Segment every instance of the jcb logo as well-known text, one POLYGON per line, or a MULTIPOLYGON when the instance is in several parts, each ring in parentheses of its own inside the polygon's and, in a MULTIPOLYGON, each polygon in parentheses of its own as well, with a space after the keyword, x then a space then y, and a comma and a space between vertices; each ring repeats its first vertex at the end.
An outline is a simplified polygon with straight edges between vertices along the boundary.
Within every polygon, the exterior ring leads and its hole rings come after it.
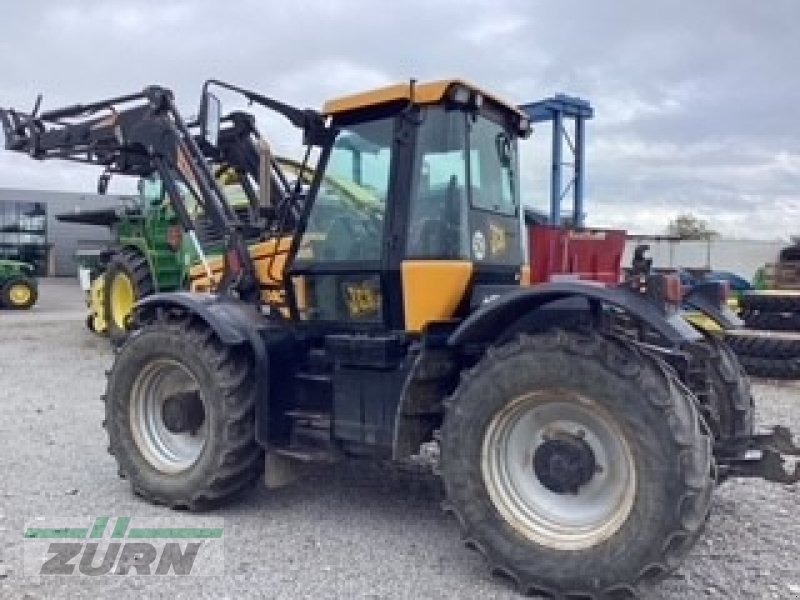
POLYGON ((372 281, 365 281, 360 283, 352 283, 344 285, 347 298, 348 311, 352 317, 361 317, 378 315, 380 310, 380 294, 372 281))
MULTIPOLYGON (((133 575, 220 575, 224 574, 223 531, 220 519, 190 519, 189 526, 174 527, 175 518, 138 520, 135 527, 131 527, 131 517, 98 517, 86 527, 86 519, 48 519, 54 526, 42 522, 29 523, 24 533, 24 574, 29 575, 91 576, 114 575, 120 576, 133 575)), ((187 525, 187 519, 181 519, 181 525, 187 525)))
POLYGON ((502 254, 506 252, 507 245, 506 236, 506 232, 504 228, 492 222, 489 223, 490 234, 489 238, 490 254, 494 256, 502 254))

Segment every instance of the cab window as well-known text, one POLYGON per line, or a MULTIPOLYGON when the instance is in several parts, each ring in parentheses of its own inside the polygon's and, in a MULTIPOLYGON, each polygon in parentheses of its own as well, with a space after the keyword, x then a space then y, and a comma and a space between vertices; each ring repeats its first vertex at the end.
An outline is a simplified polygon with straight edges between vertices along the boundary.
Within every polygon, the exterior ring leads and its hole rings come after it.
POLYGON ((380 261, 382 250, 383 226, 387 200, 393 136, 393 119, 382 119, 345 128, 338 135, 315 203, 310 215, 298 258, 319 261, 380 261))
POLYGON ((408 256, 412 258, 458 258, 469 256, 464 237, 461 233, 461 223, 466 221, 466 187, 467 175, 466 152, 467 133, 465 113, 458 111, 447 111, 439 106, 422 110, 414 166, 415 172, 412 189, 407 249, 408 256))
POLYGON ((486 118, 479 118, 473 121, 468 119, 470 130, 470 158, 471 202, 473 207, 505 215, 512 216, 516 214, 516 195, 514 171, 516 166, 516 146, 505 129, 498 124, 486 118))

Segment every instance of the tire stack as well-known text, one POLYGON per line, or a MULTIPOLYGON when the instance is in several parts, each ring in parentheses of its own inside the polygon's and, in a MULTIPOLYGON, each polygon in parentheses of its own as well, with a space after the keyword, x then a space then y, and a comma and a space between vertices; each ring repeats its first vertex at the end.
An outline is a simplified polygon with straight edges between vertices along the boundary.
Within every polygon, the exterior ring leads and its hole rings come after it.
POLYGON ((741 363, 750 375, 776 379, 800 379, 800 291, 786 290, 786 291, 766 293, 762 292, 745 293, 741 298, 742 315, 747 329, 727 335, 727 340, 739 357, 741 363))

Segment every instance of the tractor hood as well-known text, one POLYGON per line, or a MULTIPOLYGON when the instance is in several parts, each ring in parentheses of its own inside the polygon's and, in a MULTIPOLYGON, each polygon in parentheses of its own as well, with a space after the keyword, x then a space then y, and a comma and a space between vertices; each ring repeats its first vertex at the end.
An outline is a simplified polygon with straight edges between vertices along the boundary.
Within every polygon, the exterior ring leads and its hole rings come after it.
POLYGON ((8 259, 0 259, 0 269, 8 272, 13 271, 17 271, 31 275, 35 272, 35 267, 28 263, 20 261, 8 259))

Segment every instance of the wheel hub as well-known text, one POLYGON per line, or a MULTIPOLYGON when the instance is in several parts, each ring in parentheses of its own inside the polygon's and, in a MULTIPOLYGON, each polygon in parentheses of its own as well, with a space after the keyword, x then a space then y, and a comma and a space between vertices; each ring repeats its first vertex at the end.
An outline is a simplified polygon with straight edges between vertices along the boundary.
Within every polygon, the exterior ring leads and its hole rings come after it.
POLYGON ((561 550, 578 550, 590 547, 612 536, 627 519, 633 506, 637 486, 635 460, 617 418, 590 397, 568 390, 542 389, 517 396, 500 409, 487 426, 482 449, 482 473, 489 497, 502 517, 522 535, 536 543, 561 550))
POLYGON ((204 419, 204 412, 202 403, 198 391, 189 391, 187 392, 180 392, 165 398, 162 410, 162 417, 164 425, 169 432, 174 434, 185 433, 193 433, 200 428, 204 419))
POLYGON ((533 460, 533 470, 535 475, 546 489, 559 494, 577 494, 580 488, 591 481, 596 471, 596 460, 592 449, 586 441, 579 436, 564 432, 558 432, 549 438, 536 449, 533 460))
POLYGON ((173 474, 183 472, 190 468, 198 461, 204 450, 209 428, 204 399, 198 380, 184 364, 169 358, 159 358, 151 361, 143 367, 133 384, 130 397, 130 419, 132 434, 137 447, 147 461, 160 472, 173 474))
POLYGON ((16 284, 11 287, 9 294, 12 301, 15 305, 22 305, 26 303, 30 300, 31 293, 28 287, 22 284, 16 284))

